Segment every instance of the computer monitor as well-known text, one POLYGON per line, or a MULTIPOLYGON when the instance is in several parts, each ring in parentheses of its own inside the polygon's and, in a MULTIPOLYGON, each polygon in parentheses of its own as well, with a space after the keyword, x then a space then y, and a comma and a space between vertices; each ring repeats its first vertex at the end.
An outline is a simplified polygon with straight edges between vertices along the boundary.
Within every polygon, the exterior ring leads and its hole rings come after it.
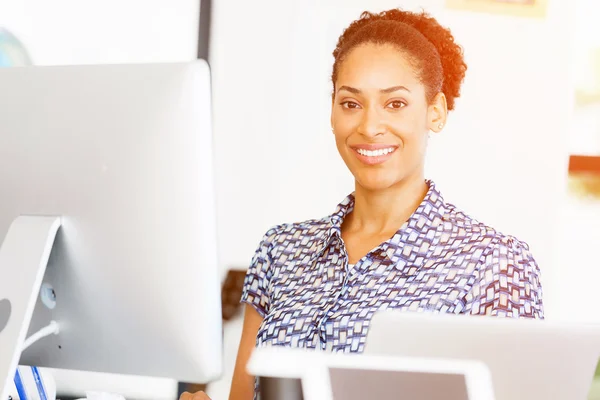
POLYGON ((167 378, 190 383, 206 383, 219 377, 222 367, 222 332, 220 300, 220 275, 218 271, 212 149, 210 71, 204 60, 189 63, 12 68, 0 69, 0 241, 0 324, 0 392, 13 380, 16 363, 43 367, 167 378), (53 321, 57 321, 60 333, 42 338, 20 353, 24 340, 53 321))
POLYGON ((460 361, 475 360, 484 363, 490 369, 496 400, 570 400, 587 398, 600 354, 600 325, 592 324, 495 317, 422 313, 387 310, 375 314, 371 322, 365 346, 365 354, 408 357, 440 358, 460 361))

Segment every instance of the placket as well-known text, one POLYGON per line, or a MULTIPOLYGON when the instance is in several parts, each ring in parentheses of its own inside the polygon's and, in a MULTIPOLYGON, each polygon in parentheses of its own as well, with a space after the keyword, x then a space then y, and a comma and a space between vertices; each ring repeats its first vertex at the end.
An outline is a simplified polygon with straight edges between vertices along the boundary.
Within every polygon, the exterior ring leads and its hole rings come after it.
POLYGON ((333 341, 328 345, 327 336, 328 334, 326 324, 331 314, 339 305, 341 299, 348 290, 349 279, 353 272, 349 270, 347 253, 339 232, 336 232, 332 240, 337 241, 337 245, 339 248, 339 257, 338 262, 341 262, 343 266, 343 277, 341 286, 337 289, 337 293, 334 294, 332 299, 327 302, 327 305, 316 327, 319 340, 319 348, 322 350, 326 350, 333 345, 333 341))

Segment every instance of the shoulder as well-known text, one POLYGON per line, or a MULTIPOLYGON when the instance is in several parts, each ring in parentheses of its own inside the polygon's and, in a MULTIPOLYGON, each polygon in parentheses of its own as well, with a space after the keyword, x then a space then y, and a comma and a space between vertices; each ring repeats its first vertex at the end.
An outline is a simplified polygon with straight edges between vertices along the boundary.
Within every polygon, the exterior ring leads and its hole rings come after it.
POLYGON ((543 294, 540 269, 527 244, 513 236, 498 233, 487 247, 480 264, 477 275, 478 279, 473 292, 474 303, 470 305, 472 312, 493 315, 544 319, 543 294))
POLYGON ((466 234, 474 235, 491 238, 497 237, 501 234, 494 228, 474 218, 451 203, 446 203, 445 206, 443 219, 445 230, 457 230, 462 231, 466 234))
POLYGON ((503 233, 471 217, 451 205, 447 211, 447 217, 444 221, 452 224, 454 232, 458 231, 463 233, 467 239, 461 240, 461 248, 469 248, 473 255, 475 267, 472 274, 473 284, 466 298, 465 311, 474 314, 479 314, 533 318, 544 318, 540 269, 526 242, 512 235, 503 233))
POLYGON ((530 250, 528 243, 510 234, 506 234, 483 222, 472 217, 452 204, 447 203, 443 220, 444 225, 443 232, 460 239, 461 246, 468 242, 474 245, 478 248, 478 254, 482 263, 487 264, 491 262, 505 262, 502 260, 517 260, 522 263, 526 263, 535 264, 535 260, 530 250))
POLYGON ((497 248, 503 248, 508 251, 525 252, 529 252, 529 245, 524 241, 512 235, 503 233, 491 226, 471 216, 450 203, 445 203, 444 223, 453 230, 462 230, 467 233, 473 234, 477 234, 482 238, 487 238, 488 249, 497 248))
POLYGON ((487 247, 484 256, 484 262, 488 265, 496 265, 503 273, 507 268, 514 267, 518 270, 525 270, 530 273, 538 275, 538 266, 528 244, 514 236, 497 233, 491 242, 487 247))
POLYGON ((480 260, 484 267, 496 273, 506 273, 509 267, 514 267, 518 270, 526 270, 526 272, 538 275, 538 266, 532 254, 528 243, 510 234, 506 234, 486 224, 471 217, 451 204, 446 207, 446 217, 444 221, 449 221, 454 230, 462 231, 464 235, 468 236, 475 242, 479 244, 480 254, 480 260))
POLYGON ((281 248, 285 248, 292 244, 298 244, 307 245, 316 239, 325 238, 331 226, 328 217, 318 219, 313 219, 297 222, 279 224, 269 228, 263 236, 260 247, 270 252, 281 248))

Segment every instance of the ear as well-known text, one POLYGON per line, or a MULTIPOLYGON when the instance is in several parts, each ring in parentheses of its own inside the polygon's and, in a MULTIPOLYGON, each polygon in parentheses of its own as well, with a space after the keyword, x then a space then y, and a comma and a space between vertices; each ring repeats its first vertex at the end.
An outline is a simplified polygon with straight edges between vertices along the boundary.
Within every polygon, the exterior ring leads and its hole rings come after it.
POLYGON ((331 109, 330 112, 330 125, 332 133, 334 133, 334 121, 333 117, 334 113, 335 99, 334 95, 332 95, 331 109))
POLYGON ((428 108, 428 126, 429 130, 437 133, 441 131, 446 124, 447 116, 448 112, 446 98, 443 92, 439 92, 435 97, 431 103, 428 108))

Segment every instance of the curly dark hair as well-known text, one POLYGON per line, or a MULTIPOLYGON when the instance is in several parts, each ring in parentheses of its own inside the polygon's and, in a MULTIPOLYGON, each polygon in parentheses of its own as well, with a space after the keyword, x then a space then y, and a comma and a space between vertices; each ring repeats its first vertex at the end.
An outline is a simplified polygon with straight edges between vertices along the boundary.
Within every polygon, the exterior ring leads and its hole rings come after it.
POLYGON ((467 66, 464 61, 462 48, 454 42, 454 38, 449 29, 443 27, 432 17, 424 11, 420 12, 411 12, 398 9, 394 9, 378 13, 363 12, 360 18, 349 25, 340 37, 333 54, 335 60, 333 65, 332 80, 335 94, 335 85, 339 68, 346 55, 356 46, 367 43, 384 44, 392 44, 408 55, 410 64, 414 67, 426 89, 427 98, 430 102, 440 90, 446 95, 448 110, 454 109, 455 99, 460 96, 460 87, 464 78, 467 66))

